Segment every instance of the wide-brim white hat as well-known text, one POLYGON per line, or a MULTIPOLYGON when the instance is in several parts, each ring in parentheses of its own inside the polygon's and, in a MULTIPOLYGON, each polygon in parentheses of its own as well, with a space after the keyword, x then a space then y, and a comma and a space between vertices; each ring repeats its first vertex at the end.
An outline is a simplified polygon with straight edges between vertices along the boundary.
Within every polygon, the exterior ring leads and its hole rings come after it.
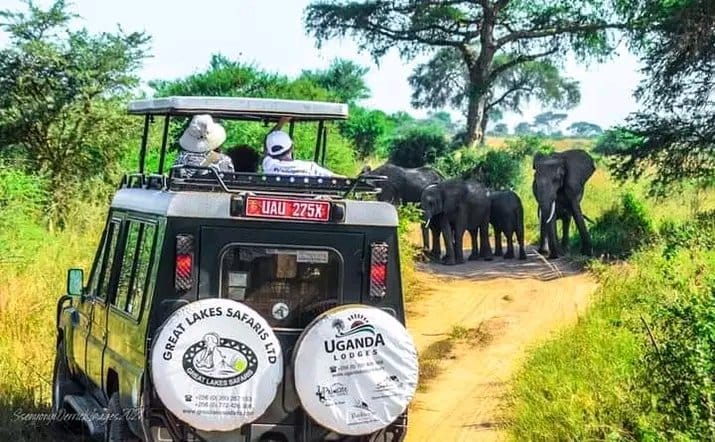
POLYGON ((200 153, 210 151, 219 147, 226 140, 226 133, 224 128, 219 124, 213 121, 211 115, 197 115, 192 118, 191 123, 179 139, 179 143, 182 148, 187 151, 200 153))

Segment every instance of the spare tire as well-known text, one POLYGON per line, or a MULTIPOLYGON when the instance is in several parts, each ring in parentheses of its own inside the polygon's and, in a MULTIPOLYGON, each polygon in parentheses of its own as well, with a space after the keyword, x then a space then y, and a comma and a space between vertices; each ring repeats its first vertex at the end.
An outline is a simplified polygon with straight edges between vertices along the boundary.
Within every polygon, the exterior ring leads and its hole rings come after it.
POLYGON ((343 435, 367 435, 383 429, 396 420, 406 409, 414 395, 418 380, 418 359, 413 339, 403 325, 395 318, 381 309, 362 305, 349 305, 331 309, 317 317, 303 332, 298 341, 293 357, 296 391, 302 406, 307 414, 320 425, 343 435))
POLYGON ((157 394, 167 409, 184 422, 199 430, 210 431, 231 431, 255 420, 262 415, 274 399, 283 377, 283 359, 280 343, 269 325, 256 311, 241 303, 226 299, 211 298, 197 301, 181 307, 167 319, 156 334, 151 353, 151 374, 157 394))

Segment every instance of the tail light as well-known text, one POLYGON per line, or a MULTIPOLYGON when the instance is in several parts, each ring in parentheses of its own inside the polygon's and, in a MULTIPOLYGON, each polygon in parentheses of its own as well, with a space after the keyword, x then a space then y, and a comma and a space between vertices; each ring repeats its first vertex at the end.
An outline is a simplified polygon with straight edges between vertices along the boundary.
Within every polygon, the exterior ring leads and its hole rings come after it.
POLYGON ((370 283, 369 292, 371 297, 383 298, 386 294, 387 284, 387 270, 388 244, 384 243, 371 243, 371 249, 370 272, 370 283))
POLYGON ((176 235, 175 281, 175 289, 178 291, 187 291, 191 289, 193 284, 193 278, 194 240, 193 235, 184 234, 176 235))

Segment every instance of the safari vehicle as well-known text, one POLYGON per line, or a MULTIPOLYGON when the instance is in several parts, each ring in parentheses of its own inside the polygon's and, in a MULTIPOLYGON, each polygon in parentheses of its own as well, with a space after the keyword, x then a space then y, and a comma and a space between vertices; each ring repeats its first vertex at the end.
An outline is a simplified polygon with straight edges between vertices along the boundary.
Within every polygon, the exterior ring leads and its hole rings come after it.
MULTIPOLYGON (((306 327, 324 312, 344 305, 365 306, 386 313, 400 324, 405 324, 399 261, 396 208, 363 196, 379 192, 380 178, 363 174, 355 178, 328 178, 220 172, 207 168, 179 166, 164 174, 171 122, 206 113, 220 120, 264 122, 265 127, 289 115, 291 136, 294 123, 317 126, 314 160, 326 162, 328 122, 347 118, 347 105, 334 103, 218 97, 174 97, 130 102, 128 112, 145 118, 138 171, 125 176, 113 198, 96 255, 86 282, 82 268, 68 270, 67 294, 60 297, 57 307, 57 347, 53 381, 53 411, 77 413, 93 438, 109 440, 185 441, 190 440, 294 441, 335 440, 402 441, 406 432, 406 410, 371 434, 345 435, 320 425, 305 410, 296 391, 293 354, 306 327), (259 314, 253 328, 266 324, 279 343, 280 379, 264 413, 230 431, 201 430, 179 418, 156 393, 159 384, 168 392, 182 388, 170 381, 172 372, 157 378, 156 364, 173 344, 158 344, 158 335, 176 312, 198 303, 230 300, 259 314), (161 146, 149 146, 149 133, 160 118, 163 122, 161 146), (149 174, 144 167, 151 148, 158 149, 158 171, 149 174), (202 173, 181 174, 181 169, 194 169, 202 173)), ((208 332, 197 348, 214 343, 223 353, 237 354, 237 343, 208 332)), ((321 403, 347 394, 345 385, 337 382, 316 389, 321 403)), ((354 348, 377 342, 362 338, 337 349, 351 351, 347 357, 368 354, 354 348)), ((350 332, 379 332, 366 327, 364 315, 353 313, 350 332)), ((333 321, 339 336, 348 336, 342 321, 333 321)), ((249 350, 239 364, 255 361, 249 350)), ((176 342, 179 334, 175 329, 166 342, 176 342)), ((186 390, 193 393, 202 385, 191 383, 186 390)), ((218 311, 211 307, 200 314, 209 316, 218 311)), ((196 378, 208 385, 205 377, 192 371, 196 378)), ((360 419, 361 412, 351 412, 350 418, 360 419)), ((180 397, 190 403, 192 393, 180 397)), ((381 383, 377 390, 392 388, 381 383)), ((386 379, 398 383, 397 375, 386 379)), ((233 379, 217 377, 222 383, 233 379)))

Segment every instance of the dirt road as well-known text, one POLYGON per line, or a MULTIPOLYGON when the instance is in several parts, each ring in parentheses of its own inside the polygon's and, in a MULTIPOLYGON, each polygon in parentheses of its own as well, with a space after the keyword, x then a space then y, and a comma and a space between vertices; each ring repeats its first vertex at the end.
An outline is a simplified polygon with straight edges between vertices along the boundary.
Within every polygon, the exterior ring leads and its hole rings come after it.
POLYGON ((526 261, 496 259, 491 262, 477 261, 451 267, 436 265, 419 265, 419 274, 429 291, 420 298, 408 304, 408 324, 420 353, 436 342, 447 339, 454 326, 480 330, 480 345, 458 343, 451 352, 451 357, 441 361, 439 374, 427 384, 425 391, 417 393, 410 410, 407 441, 480 441, 505 440, 500 423, 505 396, 509 391, 507 382, 531 345, 547 337, 561 326, 572 323, 586 307, 597 284, 591 277, 561 260, 545 262, 531 250, 526 261))

